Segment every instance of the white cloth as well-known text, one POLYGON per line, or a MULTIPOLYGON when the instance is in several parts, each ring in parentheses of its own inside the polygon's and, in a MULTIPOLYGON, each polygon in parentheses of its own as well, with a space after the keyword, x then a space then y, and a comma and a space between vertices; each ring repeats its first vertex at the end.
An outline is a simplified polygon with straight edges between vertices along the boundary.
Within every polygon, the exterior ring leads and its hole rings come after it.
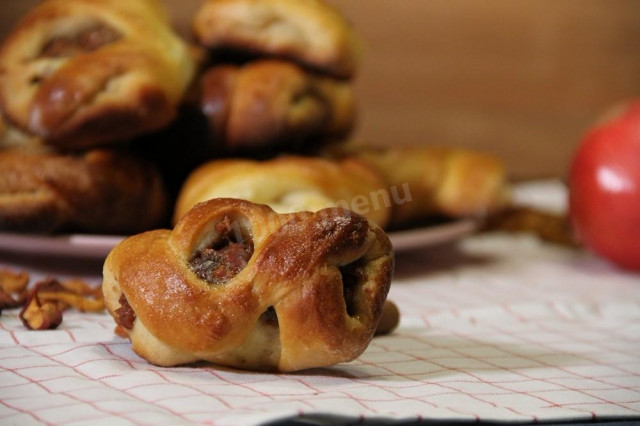
MULTIPOLYGON (((299 417, 322 425, 347 418, 373 422, 423 419, 519 421, 640 417, 640 275, 624 272, 586 253, 543 244, 530 236, 490 234, 468 237, 456 243, 398 254, 396 274, 389 297, 401 308, 401 325, 392 335, 375 338, 365 353, 351 363, 289 375, 244 372, 207 365, 159 369, 134 355, 128 341, 114 335, 111 316, 67 311, 60 327, 52 331, 26 331, 14 310, 6 310, 0 318, 0 423, 107 424, 184 424, 249 425, 299 417)), ((38 260, 0 256, 0 264, 15 269, 29 267, 35 278, 51 274, 53 263, 38 266, 38 260)), ((79 272, 99 284, 99 265, 84 265, 79 272)), ((536 197, 547 188, 555 194, 559 184, 549 183, 536 189, 536 197)), ((62 274, 59 265, 52 275, 62 274)))

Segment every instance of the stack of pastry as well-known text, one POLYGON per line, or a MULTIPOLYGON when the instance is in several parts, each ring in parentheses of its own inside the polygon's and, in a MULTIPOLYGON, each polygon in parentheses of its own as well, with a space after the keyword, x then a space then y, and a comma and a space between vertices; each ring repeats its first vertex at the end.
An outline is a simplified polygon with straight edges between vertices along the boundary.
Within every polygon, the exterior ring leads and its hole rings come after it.
POLYGON ((330 140, 344 138, 353 127, 356 110, 351 82, 357 72, 361 48, 358 36, 342 14, 324 1, 312 0, 209 0, 204 2, 194 18, 194 31, 197 42, 211 55, 211 62, 201 78, 198 97, 202 111, 207 118, 213 139, 232 153, 261 156, 284 150, 307 151, 330 140))
POLYGON ((262 158, 237 158, 215 159, 199 167, 188 176, 181 188, 174 212, 175 223, 197 203, 216 197, 235 197, 266 204, 281 213, 341 206, 349 208, 387 229, 409 226, 427 217, 439 216, 456 217, 487 214, 499 209, 506 200, 506 183, 504 167, 499 160, 487 154, 458 149, 425 147, 403 147, 347 149, 342 142, 353 127, 356 111, 351 81, 358 71, 361 49, 358 35, 338 10, 320 0, 207 0, 194 18, 194 31, 199 43, 213 53, 215 65, 205 72, 200 85, 200 104, 216 140, 239 153, 252 155, 258 152, 262 158), (288 152, 288 157, 272 158, 274 147, 277 153, 288 152), (300 153, 316 157, 301 157, 300 153), (237 61, 229 65, 225 60, 237 61))
POLYGON ((195 71, 195 63, 187 46, 172 32, 167 14, 159 0, 49 0, 38 5, 19 22, 4 43, 0 52, 0 109, 4 120, 0 132, 0 230, 42 232, 69 230, 99 233, 130 233, 160 225, 167 214, 167 200, 161 177, 155 167, 131 154, 126 145, 133 137, 164 127, 174 119, 180 102, 195 71))
POLYGON ((101 233, 131 233, 163 224, 176 197, 174 216, 176 221, 198 202, 217 197, 235 197, 268 204, 280 213, 336 206, 348 207, 384 227, 401 227, 430 215, 462 216, 489 213, 503 205, 506 181, 501 162, 485 154, 447 148, 343 149, 340 144, 351 132, 357 115, 352 83, 360 63, 361 43, 357 34, 340 11, 321 0, 204 0, 192 21, 197 51, 175 35, 160 0, 49 0, 37 6, 17 24, 0 51, 0 111, 6 123, 0 126, 0 231, 50 231, 72 230, 101 233), (196 123, 189 118, 194 99, 198 111, 196 123), (286 151, 290 157, 273 159, 286 151), (207 149, 215 144, 223 151, 207 149))

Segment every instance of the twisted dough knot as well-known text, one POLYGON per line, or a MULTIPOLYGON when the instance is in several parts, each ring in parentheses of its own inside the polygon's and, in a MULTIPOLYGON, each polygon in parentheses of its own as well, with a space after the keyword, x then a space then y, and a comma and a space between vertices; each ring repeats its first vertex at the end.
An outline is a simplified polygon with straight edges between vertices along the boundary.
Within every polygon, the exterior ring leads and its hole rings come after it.
POLYGON ((107 307, 124 333, 131 339, 134 351, 152 363, 167 366, 203 360, 240 368, 290 371, 331 365, 354 359, 365 350, 375 331, 389 287, 393 268, 393 255, 389 239, 379 227, 349 210, 332 208, 313 213, 276 214, 269 207, 235 199, 215 199, 196 205, 172 230, 158 230, 130 237, 114 248, 105 262, 103 290, 107 307))
POLYGON ((352 158, 334 161, 318 158, 299 156, 280 156, 273 159, 262 161, 243 159, 218 159, 203 164, 191 172, 181 189, 174 210, 174 224, 195 205, 203 201, 214 198, 241 198, 255 203, 266 204, 279 213, 288 213, 300 211, 315 211, 330 207, 344 207, 353 210, 383 228, 387 225, 394 207, 389 199, 385 181, 376 170, 359 160, 352 158))
POLYGON ((228 50, 248 53, 262 57, 278 57, 294 62, 321 73, 344 79, 352 79, 357 73, 362 57, 363 43, 353 27, 339 10, 323 0, 205 0, 194 17, 194 34, 201 45, 213 50, 228 50))
POLYGON ((308 72, 291 63, 279 60, 257 60, 242 66, 220 65, 209 68, 202 78, 201 97, 201 108, 208 121, 215 140, 232 149, 281 146, 302 144, 307 145, 324 138, 344 138, 351 130, 355 122, 356 112, 353 90, 350 83, 308 72))
POLYGON ((54 146, 69 149, 85 148, 107 142, 119 141, 166 125, 174 118, 180 100, 195 71, 195 62, 189 49, 171 30, 168 15, 158 0, 49 0, 37 6, 23 18, 6 40, 0 54, 0 104, 10 123, 54 146))
POLYGON ((52 152, 24 151, 20 149, 0 149, 0 230, 15 232, 41 232, 131 233, 151 229, 164 222, 169 206, 168 197, 164 189, 159 171, 151 164, 125 152, 113 150, 95 149, 76 154, 65 154, 52 152))

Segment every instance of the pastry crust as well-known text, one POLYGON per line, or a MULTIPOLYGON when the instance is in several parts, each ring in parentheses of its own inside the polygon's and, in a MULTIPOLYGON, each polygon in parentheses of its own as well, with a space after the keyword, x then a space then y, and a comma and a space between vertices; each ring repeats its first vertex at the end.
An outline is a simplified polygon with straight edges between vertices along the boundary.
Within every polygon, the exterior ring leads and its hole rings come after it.
MULTIPOLYGON (((334 208, 312 213, 276 214, 269 207, 235 199, 216 199, 199 204, 182 219, 173 230, 157 230, 130 237, 114 248, 105 261, 103 288, 105 304, 117 323, 119 332, 129 337, 135 352, 153 364, 167 366, 189 363, 201 360, 244 369, 289 371, 328 366, 354 359, 364 351, 374 334, 389 288, 393 267, 392 249, 388 238, 380 228, 348 210, 334 208), (205 249, 226 251, 222 244, 226 240, 228 248, 233 245, 252 248, 247 260, 224 281, 211 284, 194 272, 193 262, 205 249), (235 235, 234 242, 229 242, 229 233, 235 235)), ((235 265, 234 257, 228 257, 215 266, 225 268, 235 265)))
POLYGON ((10 123, 58 148, 73 149, 92 147, 103 143, 120 141, 168 125, 176 114, 176 108, 195 72, 195 59, 189 49, 171 30, 166 12, 158 0, 49 0, 38 5, 20 21, 6 40, 0 52, 0 105, 10 123))
POLYGON ((392 205, 385 191, 386 183, 375 170, 357 159, 347 159, 340 161, 332 161, 324 159, 298 156, 288 156, 265 161, 257 161, 237 159, 215 160, 204 164, 192 172, 183 185, 177 201, 174 213, 174 222, 180 219, 195 205, 208 199, 229 197, 243 199, 268 205, 280 214, 299 211, 316 211, 324 208, 338 206, 352 209, 383 228, 391 217, 392 205))
POLYGON ((355 121, 356 107, 352 88, 348 83, 310 73, 293 64, 277 60, 265 60, 252 62, 241 67, 229 65, 216 66, 207 71, 201 81, 201 109, 209 121, 213 136, 229 148, 248 148, 252 149, 309 143, 322 139, 341 138, 349 133, 355 121))
POLYGON ((80 155, 68 155, 18 150, 0 150, 0 231, 43 233, 61 231, 79 231, 91 233, 103 233, 124 234, 150 229, 166 221, 167 201, 160 177, 155 168, 131 156, 104 150, 93 150, 80 155))
POLYGON ((40 139, 25 133, 6 123, 0 115, 0 149, 18 149, 28 151, 42 151, 47 149, 42 143, 40 139))
POLYGON ((435 216, 455 217, 484 216, 495 212, 508 205, 509 195, 509 187, 503 162, 493 155, 466 149, 436 146, 405 146, 401 147, 355 147, 330 155, 345 158, 355 158, 378 170, 385 179, 388 192, 392 195, 393 208, 392 227, 404 227, 416 221, 435 216))
POLYGON ((194 31, 201 44, 212 49, 227 49, 256 54, 261 56, 278 57, 294 61, 320 72, 343 78, 350 78, 355 75, 360 61, 361 51, 361 42, 355 31, 339 11, 322 0, 207 0, 196 14, 194 22, 194 31))

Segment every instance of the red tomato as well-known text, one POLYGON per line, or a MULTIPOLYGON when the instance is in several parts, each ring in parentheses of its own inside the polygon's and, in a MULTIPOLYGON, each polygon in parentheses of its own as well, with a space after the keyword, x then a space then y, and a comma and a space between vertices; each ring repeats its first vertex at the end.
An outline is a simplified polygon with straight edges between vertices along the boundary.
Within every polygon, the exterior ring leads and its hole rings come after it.
POLYGON ((569 207, 571 220, 578 237, 585 246, 601 256, 624 268, 640 270, 640 98, 628 104, 612 118, 592 128, 581 141, 570 168, 569 183, 569 207))

